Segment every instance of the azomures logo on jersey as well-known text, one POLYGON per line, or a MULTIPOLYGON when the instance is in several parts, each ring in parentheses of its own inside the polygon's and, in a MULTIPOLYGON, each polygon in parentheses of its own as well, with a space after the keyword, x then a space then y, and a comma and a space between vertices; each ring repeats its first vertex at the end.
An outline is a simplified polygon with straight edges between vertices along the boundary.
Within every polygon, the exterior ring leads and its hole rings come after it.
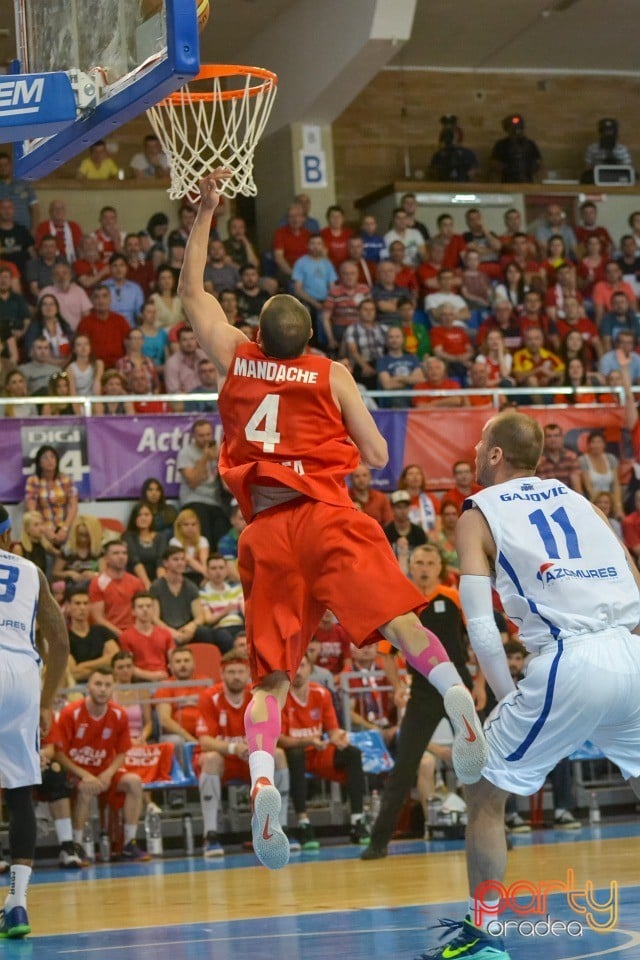
POLYGON ((537 575, 537 579, 545 586, 552 582, 563 580, 591 580, 596 579, 601 580, 618 578, 618 572, 615 566, 587 569, 570 569, 551 562, 546 562, 540 565, 537 575))

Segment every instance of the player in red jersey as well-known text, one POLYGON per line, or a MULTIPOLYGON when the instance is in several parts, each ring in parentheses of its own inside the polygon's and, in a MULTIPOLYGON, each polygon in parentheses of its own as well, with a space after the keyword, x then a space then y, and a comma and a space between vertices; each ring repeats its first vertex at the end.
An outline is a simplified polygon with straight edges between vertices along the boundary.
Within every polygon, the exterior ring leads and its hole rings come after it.
POLYGON ((422 627, 415 612, 423 606, 423 597, 403 575, 379 525, 354 507, 344 481, 360 461, 381 469, 388 460, 387 445, 366 408, 352 376, 342 365, 305 351, 312 332, 310 313, 290 295, 275 295, 262 308, 255 344, 229 323, 217 300, 204 291, 203 278, 211 219, 219 201, 217 182, 230 176, 221 167, 200 182, 201 203, 187 244, 179 288, 182 304, 203 349, 216 365, 219 385, 219 410, 225 434, 219 461, 220 474, 236 498, 248 523, 240 538, 238 566, 243 586, 253 693, 245 718, 252 786, 254 848, 261 862, 274 870, 289 862, 289 842, 277 822, 282 802, 273 784, 275 747, 281 728, 281 713, 291 681, 324 609, 331 609, 357 645, 378 641, 381 632, 441 693, 456 732, 452 758, 461 782, 477 782, 486 759, 486 743, 470 697, 438 638, 422 627))
POLYGON ((139 776, 124 769, 125 754, 131 747, 127 710, 111 701, 114 683, 112 669, 102 666, 93 671, 87 682, 87 698, 70 703, 61 711, 54 731, 55 759, 76 779, 77 785, 73 818, 75 843, 81 843, 83 828, 89 816, 92 798, 106 793, 107 801, 116 805, 124 801, 124 846, 121 856, 127 860, 149 859, 137 846, 135 839, 143 801, 142 781, 139 776))
MULTIPOLYGON (((251 700, 249 663, 246 653, 233 649, 222 656, 222 682, 203 691, 199 698, 200 717, 196 728, 202 752, 195 757, 194 763, 198 770, 201 807, 205 832, 203 854, 206 859, 222 856, 224 852, 218 838, 218 816, 221 798, 221 785, 230 781, 250 782, 248 761, 249 751, 245 734, 244 715, 251 700)), ((279 821, 282 827, 286 826, 289 786, 289 772, 284 752, 276 749, 274 783, 282 798, 282 807, 279 821)))

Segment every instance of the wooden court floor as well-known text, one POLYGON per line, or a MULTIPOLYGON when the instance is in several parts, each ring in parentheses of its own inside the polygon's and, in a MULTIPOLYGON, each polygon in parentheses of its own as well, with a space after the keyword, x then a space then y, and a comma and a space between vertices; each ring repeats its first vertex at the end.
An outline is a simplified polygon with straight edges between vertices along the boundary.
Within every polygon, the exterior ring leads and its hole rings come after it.
MULTIPOLYGON (((152 960, 188 960, 205 957, 227 960, 285 957, 289 960, 333 960, 337 952, 351 960, 390 957, 408 960, 438 941, 438 932, 427 929, 441 917, 461 919, 467 895, 462 843, 394 843, 387 859, 362 863, 357 849, 344 844, 323 847, 319 854, 294 855, 288 867, 276 873, 267 872, 250 854, 227 855, 222 862, 203 861, 201 857, 165 859, 146 864, 97 866, 72 874, 44 868, 37 871, 28 898, 33 934, 26 942, 0 942, 0 957, 32 957, 42 960, 65 957, 152 960)), ((619 885, 616 929, 595 934, 560 893, 550 897, 548 913, 553 920, 582 920, 582 934, 536 937, 510 933, 508 940, 512 960, 570 960, 606 956, 640 960, 640 826, 632 823, 585 829, 573 837, 552 829, 514 840, 506 882, 564 880, 571 869, 581 889, 590 880, 597 903, 604 903, 613 880, 619 885)))

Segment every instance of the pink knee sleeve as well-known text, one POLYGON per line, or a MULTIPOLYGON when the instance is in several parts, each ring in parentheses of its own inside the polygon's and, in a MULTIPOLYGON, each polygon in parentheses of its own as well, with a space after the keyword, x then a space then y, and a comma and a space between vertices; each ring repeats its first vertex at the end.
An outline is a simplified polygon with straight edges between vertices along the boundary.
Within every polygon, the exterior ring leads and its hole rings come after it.
POLYGON ((265 699, 267 710, 267 719, 262 721, 253 721, 251 714, 254 703, 252 699, 244 714, 245 729, 250 753, 261 750, 274 755, 276 744, 281 732, 281 721, 279 705, 277 699, 269 694, 265 699))
POLYGON ((431 672, 437 665, 451 661, 439 638, 431 631, 421 625, 415 629, 421 629, 427 642, 427 646, 418 654, 412 654, 402 643, 400 649, 404 656, 407 663, 424 676, 428 677, 431 672))

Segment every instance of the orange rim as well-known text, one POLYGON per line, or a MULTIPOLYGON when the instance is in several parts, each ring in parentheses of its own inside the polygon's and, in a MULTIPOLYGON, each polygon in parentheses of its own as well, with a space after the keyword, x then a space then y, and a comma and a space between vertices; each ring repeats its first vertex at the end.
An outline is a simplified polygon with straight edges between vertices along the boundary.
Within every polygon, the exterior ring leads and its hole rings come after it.
POLYGON ((244 98, 247 93, 250 97, 254 97, 277 85, 278 79, 276 74, 269 70, 263 68, 238 65, 216 65, 203 65, 199 73, 181 89, 171 94, 158 104, 159 107, 165 104, 181 105, 187 102, 201 102, 226 101, 244 98), (211 91, 197 92, 189 89, 189 83, 195 83, 200 81, 233 76, 251 77, 260 82, 247 90, 246 86, 236 89, 217 92, 211 91))

